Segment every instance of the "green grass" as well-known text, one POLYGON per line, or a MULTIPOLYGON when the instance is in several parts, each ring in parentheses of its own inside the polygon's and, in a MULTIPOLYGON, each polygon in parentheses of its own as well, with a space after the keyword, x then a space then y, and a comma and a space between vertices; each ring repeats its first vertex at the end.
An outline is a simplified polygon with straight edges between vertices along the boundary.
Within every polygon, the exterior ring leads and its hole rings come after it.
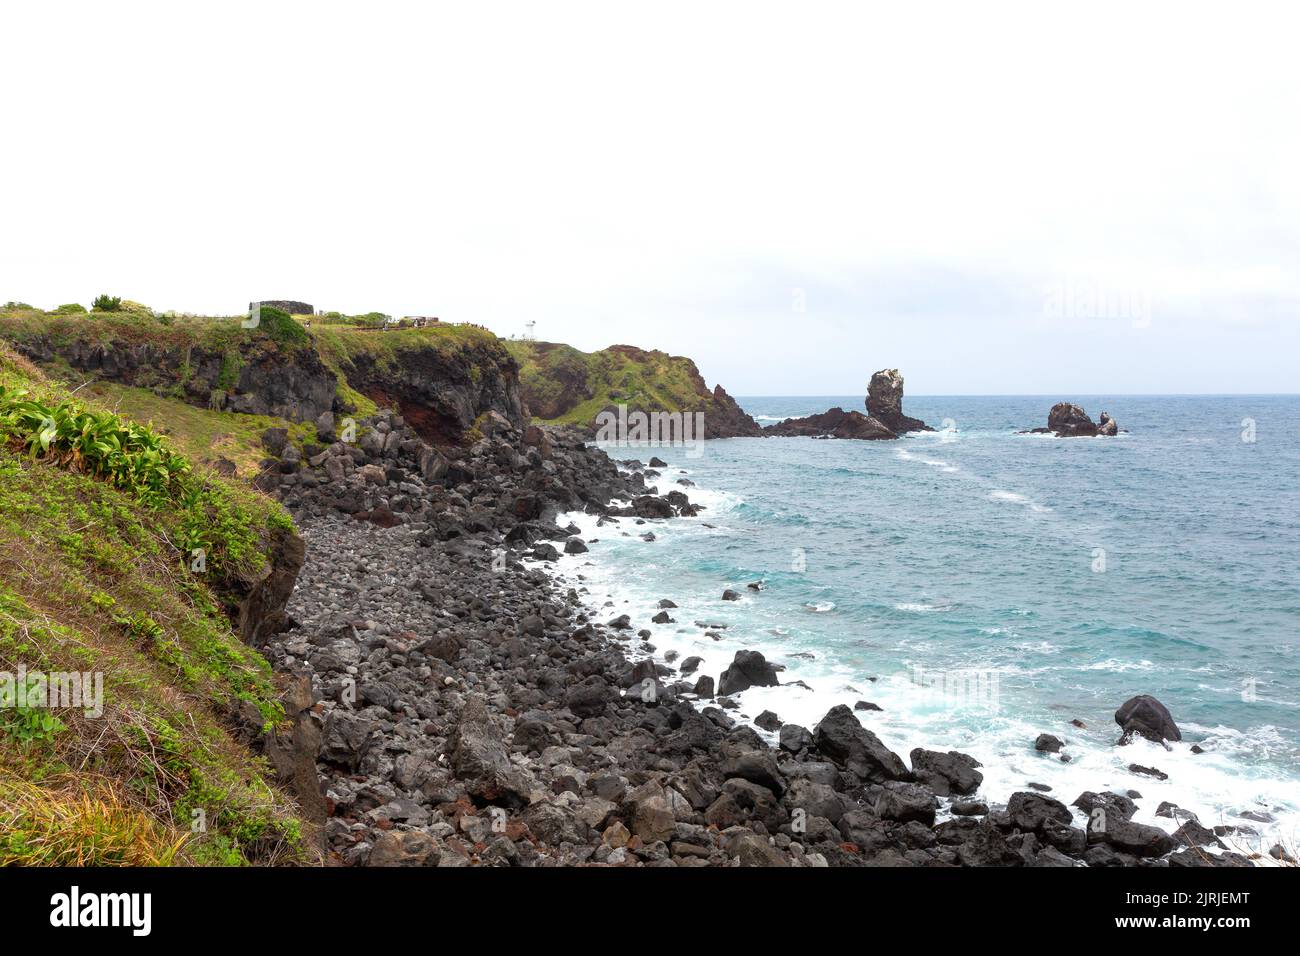
POLYGON ((713 400, 693 362, 687 358, 618 345, 589 354, 561 344, 512 341, 504 343, 520 366, 520 379, 526 401, 539 420, 553 424, 590 424, 602 409, 622 404, 645 411, 694 411, 713 400))
POLYGON ((309 858, 294 802, 272 783, 267 765, 234 733, 231 715, 240 712, 245 732, 260 733, 285 721, 271 668, 232 629, 229 606, 239 581, 249 583, 264 569, 272 540, 292 525, 280 507, 245 485, 198 473, 171 443, 110 413, 80 392, 75 400, 22 359, 0 346, 0 383, 13 403, 17 389, 28 393, 19 402, 66 414, 60 421, 95 424, 97 440, 134 434, 167 463, 165 496, 135 467, 103 467, 111 457, 98 448, 76 448, 61 431, 48 443, 10 414, 0 441, 0 671, 89 671, 103 674, 105 712, 95 719, 76 709, 55 713, 57 723, 34 726, 23 715, 5 714, 0 751, 0 863, 215 863, 278 862, 309 858), (218 543, 205 573, 192 573, 181 546, 198 514, 205 524, 197 532, 218 543), (206 830, 190 832, 195 819, 206 819, 206 830))
POLYGON ((223 457, 235 463, 239 476, 250 478, 257 474, 260 463, 267 455, 261 444, 261 436, 268 428, 283 427, 288 431, 291 442, 300 447, 315 439, 315 426, 310 423, 292 423, 275 417, 244 414, 196 407, 178 399, 158 394, 152 390, 103 381, 94 381, 79 390, 76 395, 85 397, 127 419, 149 425, 172 441, 180 452, 197 464, 223 457))
POLYGON ((394 365, 399 353, 430 348, 445 354, 476 348, 498 349, 501 341, 488 330, 472 325, 439 324, 420 328, 395 329, 386 331, 342 325, 314 325, 309 329, 324 360, 332 369, 368 358, 382 368, 394 365))

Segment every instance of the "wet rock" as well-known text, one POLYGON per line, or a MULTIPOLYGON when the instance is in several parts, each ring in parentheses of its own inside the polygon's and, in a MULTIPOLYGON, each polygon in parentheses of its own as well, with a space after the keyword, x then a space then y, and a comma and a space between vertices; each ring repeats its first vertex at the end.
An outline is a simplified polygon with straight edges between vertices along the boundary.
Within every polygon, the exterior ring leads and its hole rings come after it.
POLYGON ((1073 819, 1069 809, 1060 801, 1033 792, 1022 791, 1012 794, 1008 802, 1007 811, 1011 824, 1017 828, 1026 831, 1041 831, 1051 824, 1061 824, 1068 825, 1073 819))
POLYGON ((982 782, 984 776, 976 769, 982 765, 971 756, 954 751, 944 753, 917 748, 910 753, 913 773, 917 781, 929 787, 935 793, 941 796, 952 794, 967 795, 974 793, 982 782))
POLYGON ((825 715, 814 731, 814 744, 817 750, 837 765, 853 772, 861 779, 878 783, 888 780, 909 780, 911 774, 898 756, 887 749, 874 734, 862 726, 851 710, 846 705, 837 705, 825 715))
POLYGON ((1167 708, 1151 695, 1140 695, 1126 701, 1115 713, 1115 721, 1122 729, 1121 743, 1126 742, 1135 734, 1156 742, 1179 741, 1183 738, 1167 708))
POLYGON ((722 672, 718 687, 718 694, 725 696, 741 692, 753 686, 779 686, 775 668, 768 662, 760 652, 749 650, 737 651, 731 665, 722 672))
POLYGON ((1129 765, 1128 769, 1131 773, 1153 777, 1160 780, 1164 780, 1168 779, 1168 775, 1156 768, 1144 766, 1135 763, 1129 765))
POLYGON ((1039 752, 1048 753, 1058 753, 1064 745, 1064 742, 1052 735, 1044 733, 1039 735, 1034 742, 1034 749, 1039 752))

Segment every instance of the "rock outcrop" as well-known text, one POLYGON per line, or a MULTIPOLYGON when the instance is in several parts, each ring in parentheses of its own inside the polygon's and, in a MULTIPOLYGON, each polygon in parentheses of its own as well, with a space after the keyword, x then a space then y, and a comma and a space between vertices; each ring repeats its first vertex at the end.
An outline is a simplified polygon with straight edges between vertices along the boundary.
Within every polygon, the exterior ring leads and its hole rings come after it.
POLYGON ((1077 437, 1116 436, 1119 431, 1118 423, 1105 410, 1101 413, 1100 424, 1094 422, 1081 406, 1065 402, 1061 402, 1054 405, 1049 412, 1047 427, 1030 428, 1029 433, 1040 434, 1052 433, 1059 437, 1077 437))
POLYGON ((856 411, 846 411, 838 406, 826 412, 804 418, 788 419, 778 423, 765 430, 764 435, 783 437, 824 437, 844 439, 875 440, 895 440, 899 435, 878 420, 856 411))
POLYGON ((628 345, 616 345, 588 354, 561 343, 512 341, 504 343, 519 363, 522 392, 530 414, 548 422, 568 421, 594 433, 597 415, 607 411, 617 413, 620 405, 628 412, 703 414, 705 438, 752 437, 762 434, 762 429, 719 384, 710 391, 692 359, 628 345), (589 419, 573 420, 576 408, 589 407, 594 398, 601 403, 589 419))
POLYGON ((870 382, 866 403, 869 415, 836 407, 822 413, 802 418, 787 419, 763 430, 763 435, 782 437, 816 437, 867 440, 892 440, 909 431, 933 431, 924 422, 902 414, 903 378, 896 368, 875 372, 870 382))
POLYGON ((882 423, 887 428, 898 434, 914 431, 934 431, 922 421, 903 414, 902 407, 904 379, 897 369, 887 369, 875 372, 869 383, 866 405, 869 415, 882 423))
POLYGON ((1149 695, 1140 695, 1126 701, 1114 714, 1115 721, 1122 729, 1121 743, 1126 742, 1135 734, 1156 742, 1173 741, 1182 741, 1181 733, 1167 708, 1155 698, 1149 695))
POLYGON ((515 361, 495 337, 483 336, 481 341, 465 343, 456 348, 440 348, 431 342, 426 344, 421 332, 378 332, 358 333, 377 337, 378 345, 398 340, 390 355, 379 349, 355 349, 338 357, 338 367, 353 388, 382 405, 396 408, 419 437, 436 445, 459 444, 476 424, 482 432, 482 418, 497 415, 515 429, 522 429, 528 420, 515 361))
POLYGON ((172 343, 164 339, 140 342, 122 338, 95 339, 88 336, 68 339, 55 335, 43 335, 14 342, 16 350, 41 365, 59 362, 96 378, 138 387, 166 389, 190 404, 222 410, 284 418, 294 422, 311 421, 334 409, 338 380, 314 349, 285 347, 260 336, 248 336, 244 342, 223 347, 198 343, 172 343))

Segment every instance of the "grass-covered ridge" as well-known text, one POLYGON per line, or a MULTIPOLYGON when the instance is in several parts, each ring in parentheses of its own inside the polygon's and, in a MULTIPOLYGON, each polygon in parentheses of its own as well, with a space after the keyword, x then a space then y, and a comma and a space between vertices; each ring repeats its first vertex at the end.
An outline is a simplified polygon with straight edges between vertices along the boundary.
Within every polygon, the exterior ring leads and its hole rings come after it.
POLYGON ((18 343, 42 337, 58 347, 78 341, 96 345, 125 344, 148 344, 181 348, 201 346, 217 351, 233 349, 254 341, 290 350, 306 345, 309 339, 300 323, 276 309, 262 309, 258 326, 248 327, 248 316, 180 316, 139 309, 101 312, 70 312, 61 308, 50 312, 33 309, 0 309, 0 337, 18 343))
POLYGON ((713 400, 694 363, 689 358, 619 345, 587 354, 567 345, 541 342, 512 341, 505 343, 520 366, 520 379, 524 396, 535 418, 548 423, 590 424, 602 409, 623 404, 646 411, 696 411, 713 400))
POLYGON ((431 349, 444 355, 483 350, 499 351, 503 359, 506 355, 499 339, 487 329, 471 324, 437 324, 419 328, 400 328, 382 331, 378 329, 334 324, 313 323, 309 330, 326 364, 335 369, 364 360, 373 362, 380 368, 393 367, 402 353, 431 349))
POLYGON ((76 396, 0 345, 0 672, 102 674, 104 714, 90 717, 81 708, 0 708, 0 862, 109 864, 278 862, 307 857, 295 803, 272 782, 267 765, 248 742, 286 721, 269 665, 231 629, 228 603, 232 592, 265 572, 272 542, 292 525, 280 507, 248 486, 203 470, 157 433, 111 413, 81 392, 76 396), (198 570, 189 545, 210 547, 198 570))

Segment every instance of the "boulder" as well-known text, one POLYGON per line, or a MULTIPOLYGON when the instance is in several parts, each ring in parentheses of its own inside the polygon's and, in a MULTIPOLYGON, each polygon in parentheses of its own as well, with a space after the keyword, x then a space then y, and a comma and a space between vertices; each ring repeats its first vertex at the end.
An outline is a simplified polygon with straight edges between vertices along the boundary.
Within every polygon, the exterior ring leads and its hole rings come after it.
POLYGON ((780 749, 796 753, 813 745, 813 736, 807 729, 799 725, 791 723, 785 723, 780 727, 779 736, 780 749))
POLYGON ((410 831, 390 831, 381 833, 375 841, 367 865, 377 867, 422 867, 437 866, 441 849, 436 839, 426 832, 415 830, 410 831))
POLYGON ((941 796, 953 794, 968 795, 975 792, 983 780, 983 775, 976 769, 982 765, 971 756, 954 751, 945 753, 916 748, 910 754, 913 773, 917 781, 926 785, 935 793, 941 796))
POLYGON ((718 692, 722 697, 741 692, 753 686, 779 686, 775 668, 758 651, 743 650, 736 653, 730 666, 724 670, 720 676, 718 692))
POLYGON ((1064 747, 1064 742, 1052 735, 1044 733, 1039 735, 1036 739, 1034 745, 1034 749, 1039 752, 1056 754, 1064 747))
POLYGON ((983 823, 973 828, 969 836, 956 850, 958 859, 963 866, 972 867, 1003 866, 1025 866, 1025 859, 1009 845, 1004 835, 994 826, 988 823, 983 823))
POLYGON ((653 780, 626 795, 624 802, 625 812, 630 819, 630 830, 645 843, 671 840, 675 829, 675 819, 666 792, 662 786, 653 780))
POLYGON ((1119 743, 1126 743, 1136 734, 1156 742, 1173 741, 1182 741, 1181 733, 1166 707, 1155 698, 1149 695, 1140 695, 1126 701, 1115 713, 1114 718, 1123 731, 1119 743))
POLYGON ((1169 833, 1158 827, 1134 823, 1130 820, 1116 819, 1112 817, 1095 815, 1089 818, 1087 833, 1089 844, 1104 843, 1117 852, 1140 857, 1156 857, 1165 855, 1178 847, 1178 843, 1169 833))
POLYGON ((488 714, 486 703, 482 697, 473 694, 464 704, 452 734, 448 741, 452 767, 458 777, 469 782, 469 792, 486 801, 504 800, 519 806, 526 804, 529 790, 510 761, 507 744, 500 729, 488 714))
POLYGON ((850 709, 842 704, 832 708, 819 723, 814 732, 814 745, 819 752, 837 765, 854 773, 862 780, 879 783, 889 780, 909 780, 911 775, 904 763, 897 755, 887 749, 873 733, 864 728, 850 709))
POLYGON ((775 760, 769 751, 749 751, 724 761, 719 768, 724 777, 743 779, 766 788, 779 797, 784 794, 786 787, 785 778, 778 769, 775 760))
POLYGON ((937 805, 936 797, 926 788, 915 784, 897 781, 892 781, 885 784, 876 796, 874 807, 875 811, 881 818, 901 822, 918 821, 930 827, 934 824, 937 805))
POLYGON ((1008 802, 1007 813, 1011 824, 1022 831, 1041 832, 1052 824, 1069 825, 1073 819, 1070 811, 1062 802, 1035 792, 1027 791, 1020 791, 1012 794, 1008 802))
POLYGON ((1054 405, 1049 412, 1047 430, 1060 437, 1092 437, 1098 434, 1097 426, 1080 406, 1065 402, 1061 402, 1054 405))

